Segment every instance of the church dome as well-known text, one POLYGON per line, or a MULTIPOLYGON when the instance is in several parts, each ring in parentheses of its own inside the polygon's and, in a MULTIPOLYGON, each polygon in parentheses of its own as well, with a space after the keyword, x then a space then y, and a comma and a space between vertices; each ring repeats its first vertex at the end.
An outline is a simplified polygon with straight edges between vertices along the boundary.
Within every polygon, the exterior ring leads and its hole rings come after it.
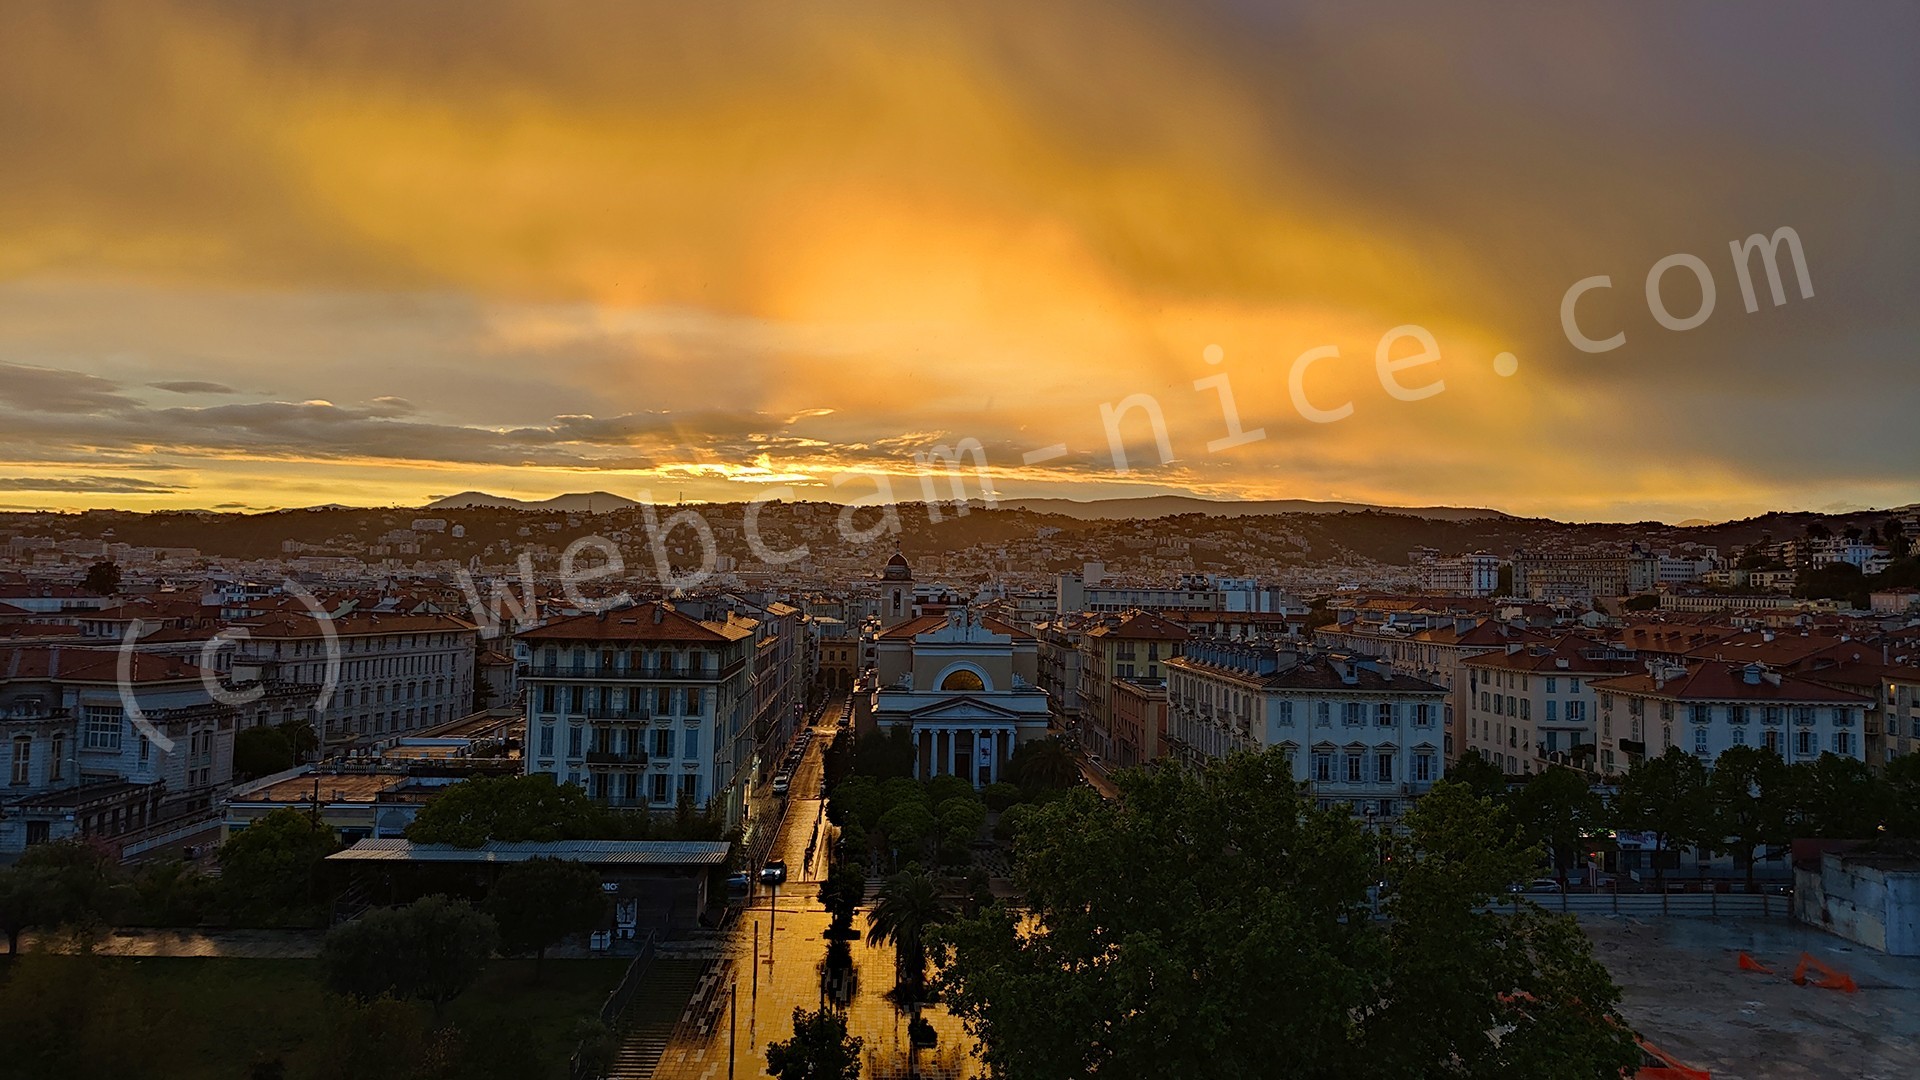
POLYGON ((891 580, 912 580, 912 573, 909 565, 902 553, 896 551, 891 557, 886 565, 883 575, 884 579, 891 580))

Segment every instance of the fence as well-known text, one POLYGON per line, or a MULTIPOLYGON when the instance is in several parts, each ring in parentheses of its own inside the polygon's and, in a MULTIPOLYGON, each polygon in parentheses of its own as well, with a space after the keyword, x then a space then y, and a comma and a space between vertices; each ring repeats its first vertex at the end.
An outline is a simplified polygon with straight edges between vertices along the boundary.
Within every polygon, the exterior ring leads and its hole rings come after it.
POLYGON ((1580 915, 1625 915, 1635 917, 1792 917, 1792 897, 1762 893, 1606 893, 1529 894, 1526 898, 1551 911, 1580 915))
MULTIPOLYGON (((608 996, 599 1013, 599 1021, 610 1030, 616 1028, 619 1020, 644 976, 656 951, 657 935, 650 930, 639 946, 639 950, 623 974, 621 981, 608 996)), ((599 1075, 598 1062, 587 1059, 584 1040, 576 1049, 569 1062, 569 1074, 572 1080, 592 1080, 599 1075)))

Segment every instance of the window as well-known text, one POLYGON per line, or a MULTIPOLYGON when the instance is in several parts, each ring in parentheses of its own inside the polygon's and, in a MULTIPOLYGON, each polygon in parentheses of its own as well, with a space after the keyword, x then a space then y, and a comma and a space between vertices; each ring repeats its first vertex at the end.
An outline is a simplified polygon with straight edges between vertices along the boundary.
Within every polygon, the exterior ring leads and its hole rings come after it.
POLYGON ((51 747, 48 776, 49 782, 58 782, 64 780, 64 766, 67 753, 67 735, 64 731, 54 733, 51 738, 51 747))
POLYGON ((670 759, 673 753, 674 733, 671 729, 655 729, 653 733, 653 743, 652 756, 664 759, 670 759))
POLYGON ((1293 726, 1293 702, 1289 700, 1281 700, 1278 704, 1277 711, 1278 723, 1283 726, 1293 726))
POLYGON ((1317 722, 1319 726, 1330 726, 1331 710, 1331 703, 1326 701, 1321 701, 1317 703, 1317 722))
POLYGON ((679 785, 679 796, 690 799, 697 799, 697 791, 698 775, 688 774, 680 776, 679 785))
POLYGON ((1694 754, 1704 756, 1710 752, 1709 743, 1710 729, 1705 727, 1695 727, 1694 732, 1694 754))
MULTIPOLYGON (((556 695, 555 688, 551 685, 546 685, 541 687, 539 700, 541 712, 552 713, 556 710, 556 695)), ((361 703, 366 704, 366 693, 364 688, 361 695, 361 703)))
POLYGON ((1802 730, 1796 732, 1796 755, 1803 757, 1811 757, 1815 752, 1815 734, 1810 731, 1802 730))
POLYGON ((656 774, 650 777, 650 793, 651 801, 655 803, 665 803, 668 798, 668 791, 669 777, 663 774, 656 774))
POLYGON ((1522 720, 1531 720, 1530 711, 1530 698, 1520 699, 1520 716, 1522 720))
POLYGON ((1706 724, 1711 722, 1711 707, 1706 705, 1692 705, 1689 710, 1690 720, 1696 724, 1706 724))
POLYGON ((1558 718, 1557 707, 1558 702, 1552 699, 1548 699, 1545 703, 1544 721, 1550 723, 1557 722, 1558 718))
POLYGON ((21 735, 15 737, 12 742, 11 771, 11 784, 15 786, 25 786, 31 782, 32 740, 30 736, 21 735))
POLYGON ((1376 726, 1392 726, 1394 722, 1394 705, 1390 702, 1380 702, 1376 710, 1376 726))
POLYGON ((1363 755, 1359 753, 1349 753, 1346 758, 1346 780, 1350 783, 1362 783, 1363 755))
POLYGON ((1431 705, 1427 703, 1420 703, 1415 705, 1415 725, 1420 726, 1428 726, 1432 724, 1431 705))
POLYGON ((684 759, 689 760, 698 759, 699 731, 694 729, 685 730, 682 740, 682 754, 684 759))
POLYGON ((554 753, 554 727, 551 723, 541 725, 539 737, 539 754, 543 757, 552 757, 554 753))
POLYGON ((1569 679, 1569 693, 1577 694, 1581 692, 1581 678, 1574 677, 1569 679))
POLYGON ((1728 720, 1731 725, 1745 725, 1748 720, 1748 709, 1743 705, 1730 705, 1728 709, 1728 720))
POLYGON ((91 750, 117 750, 121 747, 122 733, 125 725, 122 710, 117 706, 100 706, 90 705, 85 707, 85 748, 91 750))
POLYGON ((1835 731, 1832 737, 1833 752, 1842 756, 1852 756, 1852 733, 1848 731, 1835 731))
POLYGON ((1430 782, 1433 777, 1433 756, 1428 753, 1420 753, 1413 758, 1413 779, 1417 782, 1430 782))
POLYGON ((1548 676, 1545 681, 1545 691, 1549 696, 1558 692, 1557 685, 1558 681, 1556 677, 1548 676))
POLYGON ((1781 753, 1781 732, 1769 730, 1763 733, 1763 744, 1764 748, 1776 754, 1781 753))
POLYGON ((569 757, 578 757, 582 755, 583 733, 583 728, 578 725, 569 725, 569 757))
POLYGON ((1746 729, 1743 727, 1734 727, 1732 730, 1731 744, 1735 746, 1746 746, 1746 729))
POLYGON ((1364 723, 1363 705, 1358 702, 1346 702, 1344 708, 1344 722, 1348 725, 1360 725, 1364 723))
POLYGON ((686 695, 686 716, 699 716, 702 712, 702 688, 688 688, 686 695))
POLYGON ((1313 777, 1315 781, 1327 783, 1332 781, 1333 771, 1333 754, 1326 752, 1316 752, 1312 754, 1313 771, 1313 777))
POLYGON ((1392 783, 1394 778, 1394 754, 1389 751, 1381 751, 1376 754, 1376 781, 1382 783, 1392 783))
POLYGON ((1585 701, 1568 701, 1566 719, 1569 723, 1584 723, 1587 719, 1585 701))
POLYGON ((1489 712, 1493 710, 1490 703, 1490 694, 1486 691, 1482 691, 1480 695, 1480 707, 1482 712, 1489 712))

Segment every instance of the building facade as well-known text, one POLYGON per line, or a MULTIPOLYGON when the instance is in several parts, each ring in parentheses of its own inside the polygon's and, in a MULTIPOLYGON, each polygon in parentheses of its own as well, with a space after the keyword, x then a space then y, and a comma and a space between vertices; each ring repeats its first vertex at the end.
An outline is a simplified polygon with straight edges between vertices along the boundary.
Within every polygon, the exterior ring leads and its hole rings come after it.
POLYGON ((736 758, 743 733, 750 733, 754 632, 734 622, 697 621, 661 601, 561 619, 517 635, 532 654, 525 680, 527 723, 526 772, 582 786, 593 799, 612 806, 659 812, 671 811, 681 799, 721 808, 730 824, 742 818, 752 762, 736 758))

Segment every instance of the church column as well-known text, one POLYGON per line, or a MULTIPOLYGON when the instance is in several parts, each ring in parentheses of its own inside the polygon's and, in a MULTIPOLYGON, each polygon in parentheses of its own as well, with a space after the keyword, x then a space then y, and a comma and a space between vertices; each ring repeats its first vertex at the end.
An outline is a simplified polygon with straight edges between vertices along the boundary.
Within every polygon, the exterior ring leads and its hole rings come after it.
POLYGON ((988 733, 988 770, 987 783, 992 784, 998 782, 999 756, 999 733, 997 729, 988 733))
POLYGON ((935 776, 944 775, 951 771, 952 754, 951 749, 951 729, 943 727, 937 731, 935 739, 936 751, 939 757, 934 773, 935 776))

